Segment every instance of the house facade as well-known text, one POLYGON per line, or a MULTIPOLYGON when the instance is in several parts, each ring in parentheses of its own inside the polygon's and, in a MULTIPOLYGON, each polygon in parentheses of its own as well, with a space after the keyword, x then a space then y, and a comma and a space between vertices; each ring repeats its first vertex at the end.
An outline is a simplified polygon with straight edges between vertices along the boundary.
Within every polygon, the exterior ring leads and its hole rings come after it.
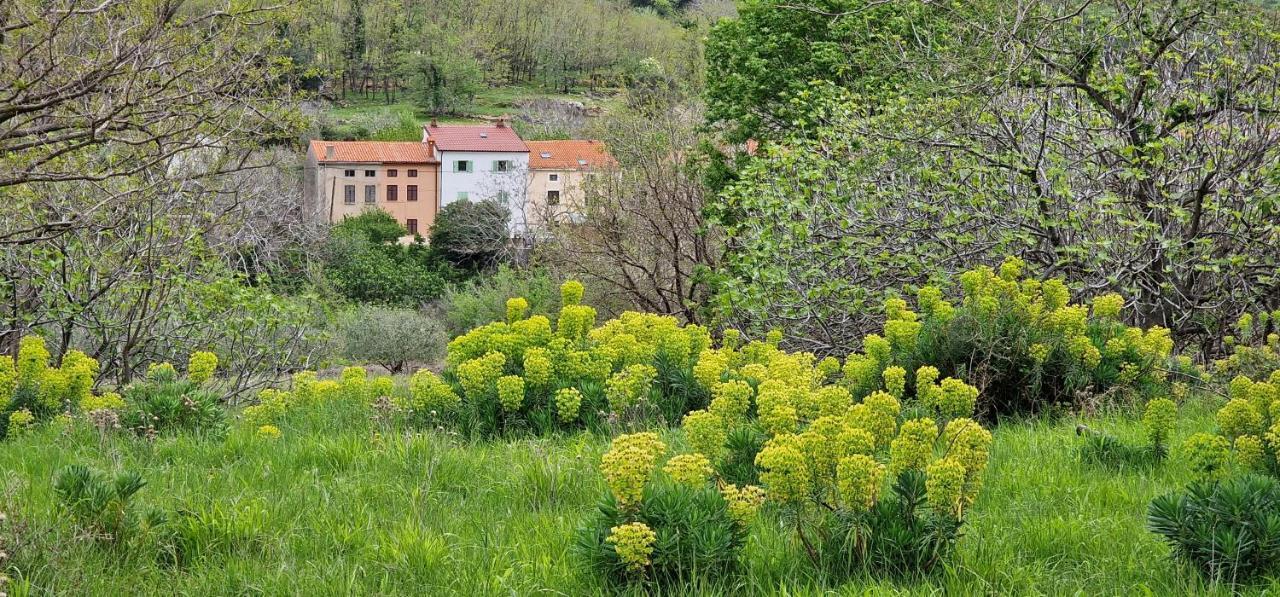
POLYGON ((505 120, 499 119, 496 123, 483 125, 440 125, 433 122, 423 127, 423 143, 432 144, 438 151, 441 167, 440 208, 460 200, 479 201, 495 199, 507 205, 511 210, 513 231, 522 228, 525 223, 516 215, 523 212, 523 204, 527 198, 529 155, 528 146, 511 127, 507 126, 505 120))
POLYGON ((580 220, 583 212, 585 192, 583 187, 588 173, 612 167, 616 164, 605 150, 602 142, 595 140, 553 140, 549 141, 530 141, 526 143, 529 148, 529 187, 527 195, 527 218, 531 227, 538 228, 553 222, 571 222, 580 220))
POLYGON ((389 213, 413 235, 426 235, 440 207, 440 161, 430 144, 414 142, 315 141, 309 144, 304 174, 304 197, 308 199, 308 208, 321 219, 333 223, 371 209, 381 209, 389 213))

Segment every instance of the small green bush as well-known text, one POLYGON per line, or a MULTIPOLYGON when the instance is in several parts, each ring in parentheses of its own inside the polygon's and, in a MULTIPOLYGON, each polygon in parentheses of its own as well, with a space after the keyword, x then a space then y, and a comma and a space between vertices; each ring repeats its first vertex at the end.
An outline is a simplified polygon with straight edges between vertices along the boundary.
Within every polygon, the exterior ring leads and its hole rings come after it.
POLYGON ((394 373, 403 372, 408 364, 413 363, 435 365, 443 355, 446 340, 442 327, 437 320, 417 310, 371 306, 364 306, 356 309, 343 325, 342 332, 343 356, 356 362, 375 363, 394 373))
POLYGON ((529 306, 529 315, 543 315, 553 320, 558 316, 560 298, 557 284, 546 271, 539 269, 518 270, 502 265, 493 275, 476 278, 468 283, 451 287, 442 295, 441 304, 450 337, 456 337, 470 330, 495 321, 503 321, 506 316, 507 300, 518 297, 526 299, 529 306))
POLYGON ((73 464, 58 470, 52 483, 60 506, 70 517, 72 521, 88 535, 100 543, 118 546, 122 546, 149 530, 163 525, 165 518, 162 512, 153 510, 142 514, 134 499, 136 494, 147 484, 141 475, 133 471, 123 471, 111 477, 80 464, 73 464))
POLYGON ((146 436, 175 431, 221 433, 226 427, 226 414, 220 402, 220 395, 187 378, 180 378, 173 367, 167 363, 152 365, 144 380, 129 385, 123 389, 125 404, 120 415, 120 425, 138 434, 146 436))
POLYGON ((1157 497, 1148 508, 1148 526, 1153 532, 1162 536, 1173 549, 1175 556, 1189 563, 1209 579, 1235 585, 1280 572, 1280 484, 1273 478, 1250 475, 1220 481, 1195 482, 1183 492, 1157 497))

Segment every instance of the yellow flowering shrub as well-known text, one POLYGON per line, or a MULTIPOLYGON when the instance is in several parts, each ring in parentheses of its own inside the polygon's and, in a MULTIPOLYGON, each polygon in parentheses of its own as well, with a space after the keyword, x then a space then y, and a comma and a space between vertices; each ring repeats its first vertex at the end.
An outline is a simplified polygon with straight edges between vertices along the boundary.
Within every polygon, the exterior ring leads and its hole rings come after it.
POLYGON ((9 416, 7 423, 6 437, 12 438, 20 436, 30 431, 35 426, 35 416, 30 410, 24 408, 12 412, 9 416))
POLYGON ((484 356, 461 363, 457 368, 457 375, 465 396, 469 399, 476 400, 483 400, 495 392, 498 379, 502 376, 507 357, 502 352, 490 352, 484 356))
POLYGON ((23 336, 19 342, 19 351, 16 365, 18 385, 37 384, 43 378, 45 370, 49 367, 50 354, 46 347, 44 339, 39 336, 23 336))
POLYGON ((172 364, 167 362, 153 363, 149 365, 146 375, 146 378, 151 381, 164 382, 176 380, 178 376, 176 370, 172 364))
POLYGON ((243 410, 242 415, 249 425, 260 427, 271 424, 279 420, 287 411, 291 394, 272 388, 262 389, 258 394, 258 403, 247 407, 243 410))
POLYGON ((643 523, 634 522, 613 527, 609 536, 606 541, 613 546, 619 558, 632 573, 641 573, 650 563, 650 557, 653 552, 656 535, 652 529, 643 523))
POLYGON ((678 455, 669 459, 662 469, 674 482, 696 487, 705 485, 711 477, 714 471, 709 460, 704 454, 694 453, 678 455))
POLYGON ((79 405, 80 411, 86 413, 98 410, 119 410, 125 407, 125 402, 123 398, 120 394, 113 392, 107 392, 101 395, 90 395, 82 399, 79 405))
POLYGON ((1248 400, 1241 398, 1230 399, 1219 411, 1216 415, 1216 421, 1220 430, 1229 438, 1233 439, 1242 435, 1260 434, 1264 422, 1262 414, 1248 400))
POLYGON ((525 396, 525 386, 524 379, 519 376, 510 375, 500 377, 497 381, 496 385, 499 401, 505 411, 509 413, 515 412, 519 410, 523 404, 525 396))
POLYGON ((257 434, 260 437, 271 440, 278 439, 283 435, 280 429, 274 425, 266 424, 258 427, 257 434))
POLYGON ((1183 445, 1183 455, 1198 478, 1207 480, 1220 479, 1228 472, 1231 444, 1227 439, 1221 436, 1205 433, 1198 433, 1189 437, 1183 445))
POLYGON ((892 366, 884 369, 882 374, 884 381, 884 387, 889 394, 898 399, 902 399, 905 393, 906 383, 906 370, 898 366, 892 366))
POLYGON ((767 441, 756 457, 755 462, 760 471, 759 476, 767 488, 770 497, 782 503, 799 504, 809 498, 812 487, 810 470, 798 437, 791 434, 779 434, 767 441))
POLYGON ((841 503, 852 511, 865 511, 873 507, 879 498, 880 489, 886 466, 876 461, 870 456, 862 454, 855 454, 844 457, 838 462, 837 481, 841 503))
POLYGON ((721 494, 725 501, 730 515, 737 523, 743 527, 749 526, 755 519, 761 506, 765 502, 766 495, 763 489, 754 485, 746 485, 739 487, 733 484, 725 484, 721 489, 721 494))
POLYGON ((647 400, 654 381, 657 375, 657 371, 654 367, 644 364, 629 365, 618 373, 609 378, 605 387, 605 394, 612 411, 620 414, 629 408, 633 407, 647 400))
POLYGON ((703 410, 696 410, 685 415, 682 425, 686 440, 692 449, 712 459, 718 459, 725 451, 728 429, 722 417, 714 413, 703 410))
POLYGON ((201 384, 212 378, 217 369, 218 361, 216 354, 204 351, 198 351, 189 355, 187 374, 188 379, 194 383, 201 384))
POLYGON ((18 378, 17 369, 13 360, 7 357, 0 356, 0 411, 6 410, 12 400, 18 384, 18 378))
POLYGON ((431 415, 450 412, 457 408, 461 399, 451 386, 432 371, 425 369, 419 369, 409 379, 409 395, 399 399, 400 405, 415 413, 431 415))
POLYGON ((505 304, 506 316, 506 320, 508 324, 524 319, 529 309, 529 304, 526 298, 520 297, 514 297, 507 300, 505 304))
POLYGON ((624 509, 636 506, 643 497, 644 488, 650 477, 659 459, 666 451, 666 446, 654 432, 643 432, 620 436, 614 439, 609 450, 602 456, 601 469, 608 485, 619 505, 624 509))
POLYGON ((932 458, 934 444, 938 437, 938 426, 931 418, 909 420, 903 423, 898 435, 892 441, 890 447, 890 470, 892 474, 897 475, 907 470, 924 470, 932 458))
POLYGON ((554 399, 556 407, 556 411, 557 415, 562 422, 567 423, 574 421, 578 418, 583 399, 581 392, 575 388, 562 388, 556 392, 554 399))
POLYGON ((931 508, 940 515, 958 517, 962 510, 962 502, 964 491, 966 469, 956 458, 944 458, 934 461, 925 468, 927 498, 931 508))

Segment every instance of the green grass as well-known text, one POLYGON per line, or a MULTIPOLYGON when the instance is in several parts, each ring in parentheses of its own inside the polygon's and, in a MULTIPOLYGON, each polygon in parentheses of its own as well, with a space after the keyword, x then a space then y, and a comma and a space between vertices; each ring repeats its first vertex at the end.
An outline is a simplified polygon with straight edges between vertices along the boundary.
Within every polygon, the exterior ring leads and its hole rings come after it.
MULTIPOLYGON (((416 141, 421 139, 421 125, 430 120, 430 116, 416 109, 410 95, 401 93, 395 102, 387 104, 381 96, 366 98, 352 95, 327 111, 325 117, 331 124, 340 127, 363 129, 368 134, 360 136, 379 141, 416 141)), ((518 111, 518 102, 541 98, 583 102, 586 106, 608 109, 614 100, 609 98, 590 97, 585 91, 566 94, 529 86, 507 86, 485 89, 477 95, 472 105, 461 114, 436 118, 441 123, 477 123, 489 118, 512 115, 518 111)))
MULTIPOLYGON (((444 431, 421 432, 379 427, 364 409, 337 403, 281 421, 282 439, 262 439, 239 423, 225 437, 170 436, 150 442, 117 433, 104 438, 82 424, 67 431, 47 428, 0 445, 0 507, 9 517, 0 529, 0 544, 10 555, 10 575, 30 582, 35 594, 281 594, 304 595, 391 594, 598 594, 604 590, 570 553, 573 534, 605 489, 594 469, 608 439, 585 434, 486 442, 471 442, 444 431), (113 551, 81 537, 56 507, 50 480, 58 468, 76 461, 104 470, 136 469, 150 482, 139 495, 148 505, 197 513, 193 536, 202 548, 200 557, 180 567, 163 567, 147 550, 113 551)), ((965 527, 958 554, 946 568, 920 579, 828 585, 807 566, 800 552, 769 514, 760 519, 745 552, 745 574, 723 584, 690 588, 689 593, 752 594, 1152 594, 1227 593, 1220 587, 1205 586, 1169 559, 1167 548, 1143 526, 1149 499, 1182 486, 1189 472, 1174 459, 1162 466, 1111 470, 1079 463, 1073 419, 1008 423, 997 428, 986 485, 965 527)), ((1088 420, 1089 425, 1140 442, 1140 425, 1120 416, 1088 420)), ((1174 441, 1212 424, 1211 408, 1188 407, 1174 441)))

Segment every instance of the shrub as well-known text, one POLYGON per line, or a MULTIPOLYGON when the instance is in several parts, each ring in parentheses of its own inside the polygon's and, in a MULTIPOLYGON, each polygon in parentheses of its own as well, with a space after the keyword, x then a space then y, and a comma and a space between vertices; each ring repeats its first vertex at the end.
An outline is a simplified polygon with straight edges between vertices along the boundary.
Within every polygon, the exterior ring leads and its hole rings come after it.
POLYGON ((747 532, 763 499, 759 488, 728 486, 718 491, 710 482, 708 461, 696 457, 675 456, 660 469, 658 465, 667 448, 653 432, 619 436, 602 459, 601 468, 611 491, 599 504, 597 511, 578 532, 575 548, 580 557, 612 583, 652 584, 660 588, 687 586, 690 582, 724 575, 736 569, 747 532), (665 478, 654 477, 662 469, 665 478))
POLYGON ((1224 337, 1224 344, 1231 350, 1231 354, 1225 358, 1214 361, 1212 365, 1213 375, 1219 379, 1228 380, 1241 375, 1253 378, 1261 378, 1276 370, 1280 370, 1280 310, 1272 312, 1243 313, 1235 324, 1235 335, 1224 337))
POLYGON ((562 286, 561 308, 554 325, 546 315, 529 315, 524 302, 515 296, 499 320, 467 332, 449 342, 443 378, 456 385, 457 394, 462 398, 455 413, 469 427, 483 433, 522 427, 543 431, 558 428, 599 425, 607 420, 626 426, 652 420, 677 421, 687 410, 705 404, 707 393, 695 380, 694 365, 711 341, 709 331, 696 325, 681 326, 674 317, 628 312, 597 327, 595 309, 579 303, 585 290, 580 283, 569 281, 562 286))
POLYGON ((476 202, 463 200, 451 203, 440 210, 432 226, 430 234, 430 246, 449 263, 464 270, 476 271, 495 267, 505 259, 509 244, 508 222, 511 216, 508 206, 496 200, 487 200, 476 202))
POLYGON ((451 266, 418 239, 408 245, 402 245, 397 240, 408 233, 391 215, 381 210, 373 210, 354 217, 350 217, 333 227, 324 248, 325 277, 342 296, 353 301, 416 307, 440 297, 447 283, 459 276, 451 266))
POLYGON ((517 270, 503 265, 493 275, 479 277, 465 284, 453 286, 446 290, 441 299, 443 318, 450 336, 454 337, 491 322, 503 320, 506 314, 506 301, 516 297, 524 298, 529 306, 529 314, 546 316, 554 321, 559 311, 559 294, 554 280, 542 269, 517 270))
POLYGON ((140 474, 133 471, 122 471, 111 477, 80 464, 74 464, 61 468, 55 475, 53 484, 60 508, 68 514, 73 522, 89 536, 102 543, 118 546, 124 545, 153 528, 163 525, 165 518, 162 512, 153 510, 141 514, 134 498, 146 483, 140 474))
POLYGON ((1273 478, 1248 475, 1221 481, 1205 481, 1192 484, 1184 492, 1162 496, 1153 500, 1148 509, 1148 527, 1170 544, 1176 557, 1185 560, 1210 579, 1231 584, 1244 583, 1258 577, 1280 572, 1280 484, 1273 478))
POLYGON ((19 343, 19 352, 16 360, 0 355, 0 438, 12 433, 21 433, 60 414, 81 410, 87 412, 100 404, 109 404, 117 408, 118 396, 111 394, 99 396, 92 393, 99 373, 99 362, 77 350, 71 350, 64 354, 59 367, 50 365, 51 356, 40 336, 24 336, 19 343))
POLYGON ((343 328, 343 353, 347 358, 360 362, 377 363, 393 373, 401 373, 409 363, 434 364, 442 356, 445 338, 441 325, 434 319, 416 310, 366 306, 356 310, 343 328))
POLYGON ((145 380, 131 384, 123 389, 125 406, 120 416, 121 425, 141 435, 149 436, 170 431, 182 431, 218 433, 224 430, 226 415, 220 403, 220 397, 189 378, 179 378, 171 364, 161 363, 150 366, 145 380))
POLYGON ((847 387, 859 398, 885 374, 895 381, 885 387, 891 393, 922 383, 917 379, 900 380, 901 374, 929 364, 925 370, 931 379, 943 374, 970 380, 978 387, 977 395, 928 394, 931 399, 951 401, 957 410, 966 410, 965 400, 981 397, 976 413, 988 419, 1010 414, 1037 412, 1057 405, 1078 406, 1082 395, 1112 392, 1154 393, 1164 389, 1168 360, 1174 344, 1167 329, 1156 327, 1145 329, 1126 326, 1120 321, 1124 300, 1115 294, 1097 296, 1090 306, 1070 303, 1070 294, 1063 280, 1023 279, 1021 260, 1009 259, 997 271, 984 266, 959 275, 959 291, 954 305, 940 287, 922 286, 916 293, 919 313, 908 310, 906 300, 892 297, 886 301, 883 334, 866 336, 862 352, 849 355, 844 367, 847 387))
POLYGON ((218 362, 217 356, 210 352, 195 352, 190 355, 188 364, 187 375, 189 380, 197 384, 202 384, 212 378, 216 370, 218 362))
POLYGON ((1215 480, 1230 476, 1236 472, 1252 472, 1280 478, 1280 369, 1276 369, 1263 381, 1256 381, 1243 375, 1237 375, 1228 385, 1228 400, 1216 414, 1217 434, 1202 432, 1192 435, 1183 446, 1184 454, 1200 480, 1215 480))
MULTIPOLYGON (((952 550, 965 514, 980 489, 992 436, 971 418, 978 396, 977 389, 953 377, 937 381, 937 369, 920 367, 914 397, 906 392, 904 368, 884 372, 863 366, 867 361, 851 360, 842 379, 810 353, 788 353, 778 348, 773 338, 738 346, 738 334, 727 333, 721 348, 705 350, 695 370, 698 383, 707 385, 712 397, 709 407, 686 415, 683 426, 688 445, 712 465, 719 482, 736 484, 760 480, 770 502, 783 514, 813 563, 839 578, 860 571, 895 574, 928 571, 952 550), (933 416, 904 420, 902 401, 911 398, 911 410, 933 416)), ((871 343, 872 359, 883 355, 889 345, 871 343)))
POLYGON ((1095 431, 1083 425, 1077 426, 1077 435, 1084 436, 1085 440, 1080 449, 1082 460, 1089 463, 1112 466, 1138 465, 1137 466, 1159 463, 1169 455, 1169 439, 1176 422, 1178 413, 1176 404, 1168 398, 1154 398, 1147 403, 1142 420, 1147 444, 1135 446, 1113 436, 1095 431))

